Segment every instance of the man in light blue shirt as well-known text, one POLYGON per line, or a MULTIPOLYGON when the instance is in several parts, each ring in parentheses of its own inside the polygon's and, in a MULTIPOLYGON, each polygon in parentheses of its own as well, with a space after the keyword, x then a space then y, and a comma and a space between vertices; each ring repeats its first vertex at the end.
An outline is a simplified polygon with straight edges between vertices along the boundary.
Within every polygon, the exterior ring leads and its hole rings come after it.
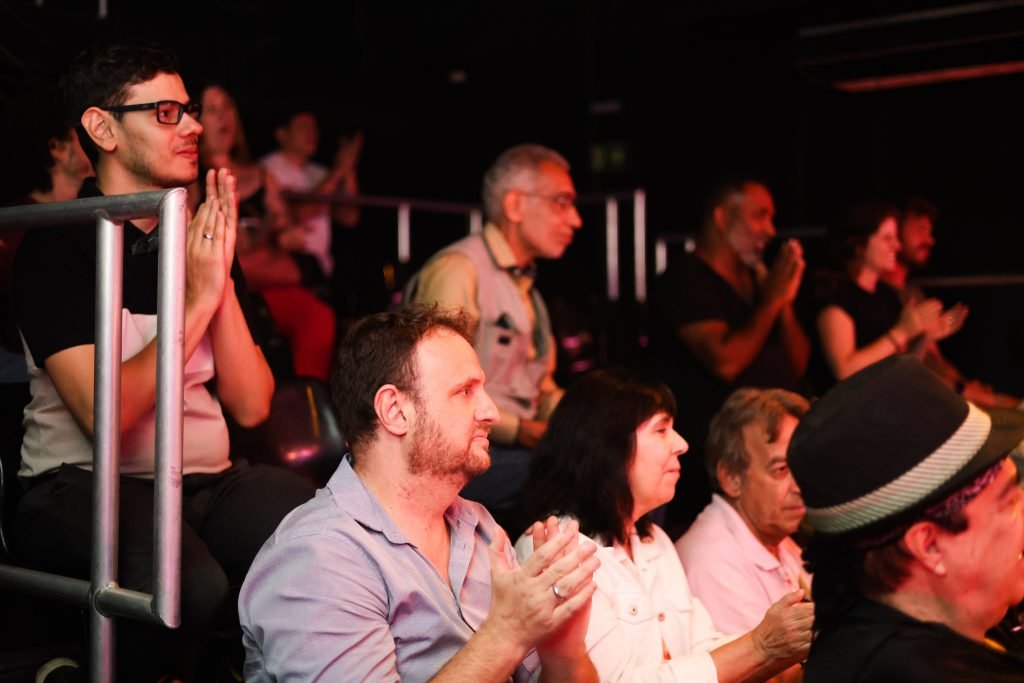
POLYGON ((457 497, 466 482, 489 467, 488 434, 499 414, 484 388, 484 376, 471 345, 465 316, 416 307, 365 318, 353 327, 339 349, 333 387, 343 431, 352 451, 317 497, 288 516, 256 557, 242 589, 239 605, 247 654, 245 674, 248 681, 366 680, 596 680, 584 643, 597 561, 591 545, 577 545, 575 528, 560 532, 554 520, 532 527, 540 549, 526 564, 518 567, 506 535, 482 506, 457 497))

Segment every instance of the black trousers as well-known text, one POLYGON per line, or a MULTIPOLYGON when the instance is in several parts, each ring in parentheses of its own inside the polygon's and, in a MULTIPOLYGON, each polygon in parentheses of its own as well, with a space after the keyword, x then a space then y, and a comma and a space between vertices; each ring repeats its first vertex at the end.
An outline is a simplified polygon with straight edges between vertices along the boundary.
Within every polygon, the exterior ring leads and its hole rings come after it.
MULTIPOLYGON (((281 468, 238 460, 227 471, 216 474, 195 474, 183 476, 183 507, 181 573, 181 626, 176 632, 120 618, 118 626, 118 656, 119 680, 155 680, 161 673, 172 672, 186 676, 179 663, 202 642, 217 617, 228 611, 237 623, 237 606, 226 603, 241 583, 255 555, 286 514, 312 496, 314 487, 301 477, 281 468)), ((69 576, 88 578, 91 554, 92 472, 64 464, 54 477, 31 487, 20 501, 14 524, 17 555, 28 566, 69 576)), ((153 482, 123 475, 121 479, 118 584, 122 587, 151 593, 153 589, 153 482)))

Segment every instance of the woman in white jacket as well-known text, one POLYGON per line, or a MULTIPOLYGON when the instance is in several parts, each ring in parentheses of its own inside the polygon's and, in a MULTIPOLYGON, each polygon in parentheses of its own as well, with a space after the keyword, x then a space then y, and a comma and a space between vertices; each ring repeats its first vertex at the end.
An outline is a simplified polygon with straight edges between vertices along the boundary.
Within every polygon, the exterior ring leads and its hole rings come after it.
MULTIPOLYGON (((805 657, 809 647, 813 612, 800 591, 785 596, 769 610, 764 619, 752 632, 734 637, 717 632, 703 604, 691 594, 678 555, 666 534, 646 516, 648 512, 672 499, 679 476, 679 456, 687 451, 686 441, 672 428, 676 402, 665 385, 645 382, 623 371, 597 371, 577 381, 567 392, 555 412, 536 453, 524 499, 532 519, 551 515, 579 521, 581 534, 598 542, 601 567, 594 575, 599 591, 594 595, 586 645, 601 680, 716 682, 763 680, 784 671, 805 657)), ((532 552, 532 537, 529 531, 515 545, 521 562, 532 552)))

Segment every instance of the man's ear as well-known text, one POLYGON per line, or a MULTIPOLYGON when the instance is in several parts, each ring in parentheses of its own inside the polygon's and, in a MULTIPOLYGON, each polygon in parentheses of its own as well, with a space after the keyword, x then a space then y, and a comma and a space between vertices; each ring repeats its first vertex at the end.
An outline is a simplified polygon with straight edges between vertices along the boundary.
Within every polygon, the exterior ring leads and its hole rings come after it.
POLYGON ((65 157, 66 157, 67 147, 66 141, 61 140, 55 137, 51 137, 48 141, 48 148, 54 160, 58 163, 62 162, 65 157))
POLYGON ((729 470, 722 461, 718 461, 716 468, 716 474, 719 485, 724 493, 731 499, 737 499, 740 495, 742 484, 742 476, 729 470))
POLYGON ((412 411, 411 402, 406 394, 402 392, 392 384, 386 384, 379 388, 374 399, 374 406, 377 417, 383 429, 394 436, 403 436, 408 432, 411 425, 412 411))
POLYGON ((48 141, 48 147, 52 156, 58 163, 62 163, 67 160, 71 153, 72 145, 78 144, 77 139, 71 132, 65 138, 51 137, 48 141))
POLYGON ((106 152, 112 152, 116 149, 117 143, 116 134, 113 127, 110 114, 96 107, 90 107, 82 114, 81 121, 84 130, 96 146, 106 152))
POLYGON ((713 208, 712 215, 713 224, 716 231, 724 231, 727 224, 727 208, 721 204, 713 208))
POLYGON ((942 532, 934 522, 928 521, 922 521, 912 525, 903 536, 903 543, 905 548, 919 563, 938 576, 946 576, 947 570, 944 560, 944 552, 943 545, 940 541, 942 532))
POLYGON ((512 223, 518 223, 522 221, 523 215, 523 205, 524 197, 523 193, 517 190, 510 190, 505 192, 502 198, 502 204, 503 212, 507 219, 512 223))

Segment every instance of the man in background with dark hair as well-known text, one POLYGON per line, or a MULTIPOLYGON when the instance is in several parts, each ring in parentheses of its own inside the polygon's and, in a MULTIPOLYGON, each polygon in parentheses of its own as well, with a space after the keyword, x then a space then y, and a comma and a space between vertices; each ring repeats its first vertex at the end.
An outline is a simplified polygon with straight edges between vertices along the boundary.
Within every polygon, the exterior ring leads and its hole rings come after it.
MULTIPOLYGON (((79 143, 74 124, 62 107, 58 93, 52 88, 39 88, 13 102, 3 118, 0 130, 0 206, 43 203, 76 199, 84 179, 94 174, 92 165, 79 143)), ((0 232, 0 382, 11 381, 27 382, 20 340, 17 333, 11 301, 11 282, 14 256, 25 231, 14 229, 0 232)))
MULTIPOLYGON (((926 297, 919 287, 909 282, 911 271, 925 268, 930 260, 931 252, 935 244, 934 234, 934 224, 938 217, 938 209, 924 197, 912 196, 906 200, 899 226, 900 249, 895 267, 881 275, 881 279, 897 290, 905 303, 910 300, 922 300, 926 297)), ((925 351, 923 358, 927 366, 935 372, 955 390, 969 400, 982 407, 1013 407, 1020 403, 1019 398, 995 391, 992 386, 978 380, 969 379, 943 355, 937 344, 933 342, 925 351)))
POLYGON ((667 530, 673 538, 683 531, 710 499, 710 485, 702 465, 702 449, 710 420, 732 390, 742 386, 771 387, 799 390, 810 352, 810 344, 796 317, 793 308, 805 267, 801 245, 795 239, 786 240, 770 268, 764 262, 765 249, 777 233, 773 222, 776 206, 766 185, 748 178, 721 182, 708 197, 695 252, 686 254, 660 277, 655 286, 652 306, 654 313, 653 348, 659 369, 679 400, 679 417, 697 457, 683 459, 679 489, 668 510, 667 530))
POLYGON ((421 306, 366 317, 352 325, 339 347, 332 387, 341 425, 352 450, 317 496, 287 517, 259 553, 243 585, 239 606, 246 650, 245 680, 251 683, 291 680, 525 681, 538 679, 565 681, 597 680, 584 643, 594 589, 592 575, 599 565, 592 544, 578 545, 578 524, 560 531, 555 517, 531 527, 538 552, 519 567, 507 536, 482 506, 458 497, 461 488, 490 465, 488 436, 499 415, 484 386, 484 374, 472 346, 466 315, 421 306))
POLYGON ((1 190, 4 204, 42 203, 75 199, 85 178, 94 176, 93 166, 80 145, 74 121, 67 115, 56 89, 41 87, 15 101, 4 118, 4 124, 0 130, 0 164, 3 168, 1 190))
MULTIPOLYGON (((282 191, 287 192, 318 194, 326 197, 358 194, 357 164, 363 148, 363 138, 361 132, 350 139, 342 138, 332 169, 329 169, 313 161, 321 142, 317 117, 307 109, 287 110, 275 127, 274 134, 278 149, 259 160, 261 165, 276 181, 282 191)), ((312 264, 301 264, 304 283, 330 282, 334 270, 331 218, 346 228, 356 227, 361 212, 358 206, 323 203, 292 203, 290 223, 294 226, 276 236, 280 246, 295 254, 303 254, 315 259, 315 268, 311 269, 312 264)))
POLYGON ((795 431, 789 448, 789 461, 806 503, 808 519, 815 532, 804 555, 814 576, 816 634, 805 670, 805 683, 844 683, 856 681, 899 681, 907 683, 978 681, 997 683, 1024 680, 1024 659, 990 636, 990 632, 1024 597, 1024 496, 1010 452, 1024 437, 1024 413, 996 408, 986 412, 963 399, 913 357, 898 354, 871 365, 836 385, 812 406, 795 431))
MULTIPOLYGON (((288 472, 268 466, 251 466, 243 459, 231 460, 224 410, 245 427, 266 419, 275 383, 261 351, 252 339, 244 310, 246 289, 233 255, 238 214, 234 178, 224 169, 206 175, 206 198, 187 228, 184 334, 183 506, 181 572, 181 626, 176 632, 133 623, 120 630, 119 665, 122 680, 154 680, 165 673, 188 677, 187 653, 198 646, 214 618, 224 609, 230 583, 241 579, 260 546, 285 514, 312 494, 307 482, 288 472)), ((17 321, 26 346, 32 398, 26 412, 20 477, 27 490, 16 513, 14 532, 20 556, 34 567, 73 576, 89 576, 94 412, 96 233, 94 224, 29 231, 15 261, 14 292, 17 321)), ((96 47, 76 57, 61 85, 85 151, 95 160, 97 179, 84 185, 79 197, 108 196, 186 186, 196 179, 198 164, 199 109, 186 92, 174 55, 152 43, 130 42, 96 47)), ((122 336, 119 586, 152 593, 153 491, 156 382, 157 218, 149 218, 124 224, 122 336)))

